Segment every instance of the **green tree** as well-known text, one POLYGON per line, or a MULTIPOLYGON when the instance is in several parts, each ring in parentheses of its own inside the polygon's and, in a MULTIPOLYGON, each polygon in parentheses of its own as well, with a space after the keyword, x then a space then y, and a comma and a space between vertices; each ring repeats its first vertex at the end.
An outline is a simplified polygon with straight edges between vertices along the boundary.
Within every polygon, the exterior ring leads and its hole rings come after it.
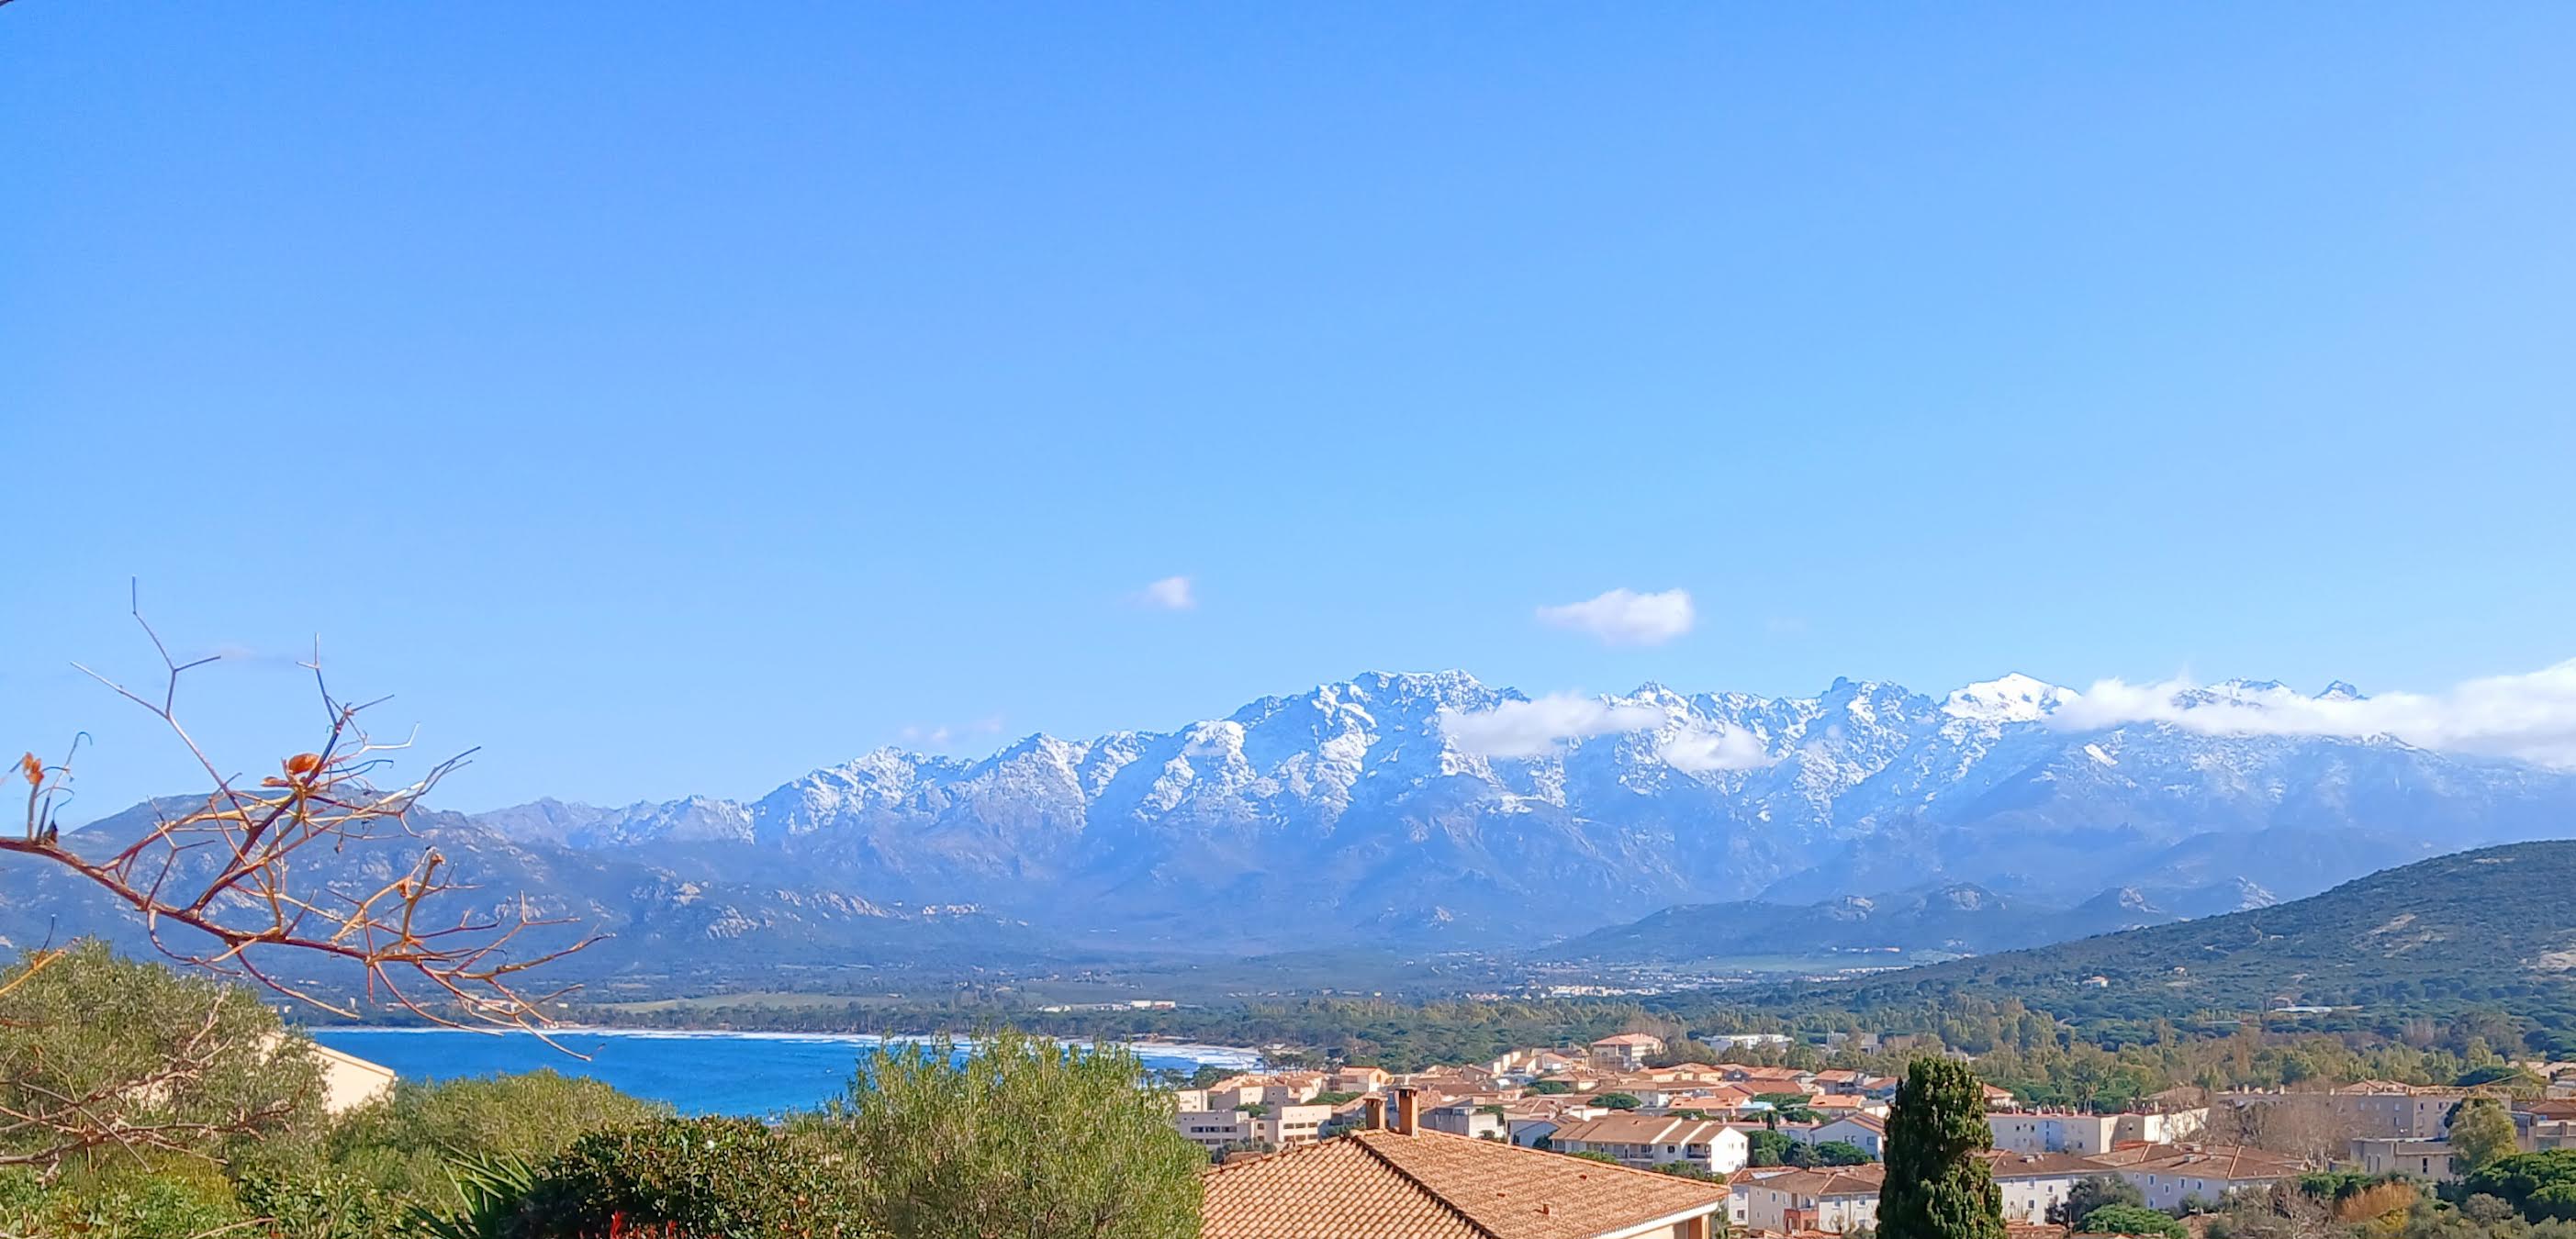
POLYGON ((2187 1239, 2188 1229, 2181 1221, 2168 1214, 2138 1205, 2114 1204, 2103 1206, 2083 1215, 2076 1229, 2087 1233, 2144 1236, 2161 1236, 2165 1239, 2187 1239))
POLYGON ((1641 1098, 1627 1092, 1613 1092, 1600 1095, 1593 1099, 1595 1104, 1605 1108, 1617 1110, 1632 1110, 1640 1108, 1643 1103, 1641 1098))
POLYGON ((1170 1095, 1146 1088, 1143 1064, 1124 1048, 1066 1049, 1052 1041, 1004 1029, 965 1056, 945 1037, 920 1046, 884 1046, 865 1059, 846 1096, 821 1119, 865 1174, 877 1215, 893 1239, 958 1239, 1015 1236, 1044 1239, 1076 1233, 1101 1239, 1196 1239, 1205 1155, 1172 1130, 1170 1095))
POLYGON ((2453 1118, 2448 1133, 2455 1167, 2463 1174, 2475 1172, 2518 1151, 2518 1136, 2514 1121, 2504 1105, 2495 1098, 2480 1096, 2465 1100, 2453 1118))
POLYGON ((1874 1160, 1865 1150, 1848 1142, 1840 1141, 1828 1141, 1814 1145, 1812 1149, 1814 1164, 1826 1166, 1846 1166, 1867 1164, 1874 1160))
POLYGON ((1775 1119, 1780 1122, 1803 1123, 1816 1121, 1817 1116, 1810 1103, 1809 1094, 1792 1092, 1788 1093, 1764 1093, 1755 1095, 1752 1100, 1770 1107, 1765 1116, 1767 1123, 1775 1119))
POLYGON ((1540 1079, 1532 1081, 1525 1090, 1533 1095, 1558 1095, 1569 1094, 1575 1091, 1574 1086, 1567 1081, 1552 1079, 1540 1079))
POLYGON ((1793 1138, 1773 1130, 1752 1131, 1748 1136, 1749 1164, 1759 1168, 1789 1164, 1789 1158, 1802 1148, 1793 1138))
POLYGON ((1941 1058, 1914 1059, 1899 1087, 1887 1122, 1885 1178, 1877 1224, 1882 1239, 2005 1239, 2000 1195, 1987 1162, 1977 1155, 1992 1147, 1980 1081, 1964 1064, 1941 1058))
POLYGON ((2462 1197, 2485 1193, 2505 1201, 2533 1222, 2548 1220, 2576 1221, 2576 1149, 2562 1149, 2506 1156, 2466 1176, 2458 1186, 2462 1197))
POLYGON ((0 975, 11 982, 0 995, 0 1163, 54 1167, 112 1155, 131 1164, 130 1150, 158 1150, 219 1156, 264 1139, 320 1128, 321 1075, 308 1041, 289 1034, 256 993, 218 979, 118 957, 103 943, 87 939, 66 950, 29 953, 0 975))
POLYGON ((2070 1186, 2065 1199, 2050 1207, 2047 1218, 2050 1223, 2072 1226, 2097 1209, 2115 1205, 2145 1207, 2145 1198, 2141 1188, 2116 1175, 2096 1175, 2079 1180, 2070 1186))

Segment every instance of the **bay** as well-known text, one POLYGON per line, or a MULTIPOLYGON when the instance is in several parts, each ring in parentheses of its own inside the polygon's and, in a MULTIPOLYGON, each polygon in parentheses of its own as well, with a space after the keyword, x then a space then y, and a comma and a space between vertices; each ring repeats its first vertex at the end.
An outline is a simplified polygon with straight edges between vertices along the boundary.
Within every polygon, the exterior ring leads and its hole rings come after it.
MULTIPOLYGON (((629 1094, 670 1104, 682 1113, 766 1116, 814 1108, 843 1093, 861 1056, 888 1040, 874 1035, 659 1031, 575 1028, 552 1033, 561 1050, 528 1032, 331 1027, 310 1030, 314 1040, 333 1049, 385 1066, 405 1079, 446 1080, 549 1068, 562 1074, 599 1079, 629 1094)), ((1206 1064, 1246 1071, 1260 1064, 1258 1052, 1237 1048, 1148 1042, 1133 1047, 1148 1066, 1189 1071, 1206 1064)))

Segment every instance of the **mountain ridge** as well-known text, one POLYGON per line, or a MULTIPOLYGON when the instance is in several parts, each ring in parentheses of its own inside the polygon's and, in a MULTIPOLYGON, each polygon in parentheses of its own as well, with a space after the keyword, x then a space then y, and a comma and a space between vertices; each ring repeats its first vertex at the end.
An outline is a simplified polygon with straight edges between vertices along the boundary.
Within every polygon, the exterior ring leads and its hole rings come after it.
MULTIPOLYGON (((2120 885, 2185 889, 2246 883, 2294 897, 2358 873, 2464 845, 2547 836, 2576 818, 2576 775, 2506 759, 2439 752, 2387 738, 2197 731, 2166 720, 2071 726, 2062 717, 2083 694, 2016 673, 1933 696, 1884 682, 1839 678, 1813 698, 1680 692, 1652 682, 1627 695, 1540 698, 1450 671, 1362 674, 1161 731, 1120 730, 1081 740, 1034 733, 974 758, 882 747, 798 777, 749 802, 698 798, 609 809, 541 803, 474 815, 505 830, 548 831, 574 849, 696 857, 732 872, 793 870, 892 901, 985 903, 1045 925, 1253 949, 1283 946, 1282 933, 1362 936, 1397 930, 1490 944, 1525 936, 1528 908, 1546 907, 1554 933, 1576 934, 1678 904, 1756 900, 1802 904, 1955 880, 2066 907, 2120 885)), ((2271 681, 2235 680, 2176 694, 2177 706, 2259 710, 2290 693, 2271 681)), ((2359 698, 2338 680, 2309 701, 2359 698)))

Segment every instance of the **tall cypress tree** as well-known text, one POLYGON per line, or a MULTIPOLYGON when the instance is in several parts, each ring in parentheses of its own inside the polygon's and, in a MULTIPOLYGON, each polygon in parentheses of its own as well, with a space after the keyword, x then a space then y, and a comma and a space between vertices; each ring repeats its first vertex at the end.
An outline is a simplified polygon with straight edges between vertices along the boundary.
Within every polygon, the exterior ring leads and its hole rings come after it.
POLYGON ((2001 1196, 1988 1161, 1976 1155, 1992 1148, 1992 1132, 1985 1118, 1982 1085, 1966 1065, 1936 1057, 1912 1061, 1888 1117, 1885 1144, 1885 1175, 1878 1215, 1879 1239, 2005 1239, 2001 1196))

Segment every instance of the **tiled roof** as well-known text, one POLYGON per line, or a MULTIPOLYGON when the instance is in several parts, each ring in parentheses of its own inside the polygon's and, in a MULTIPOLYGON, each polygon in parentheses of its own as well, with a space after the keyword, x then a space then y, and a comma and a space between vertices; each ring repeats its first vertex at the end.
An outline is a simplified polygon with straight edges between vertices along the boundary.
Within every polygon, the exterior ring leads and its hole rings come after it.
POLYGON ((1760 1187, 1788 1192, 1797 1196, 1817 1197, 1875 1195, 1880 1191, 1884 1177, 1884 1167, 1873 1165, 1803 1170, 1755 1181, 1760 1187))
POLYGON ((2295 1159, 2244 1146, 2167 1144, 2116 1149, 2088 1160, 2128 1170, 2150 1170, 2226 1180, 2275 1179, 2290 1177, 2304 1172, 2301 1163, 2295 1159))
POLYGON ((1558 1144, 1570 1142, 1628 1144, 1674 1144, 1707 1143, 1729 1128, 1729 1124, 1715 1120, 1696 1120, 1632 1114, 1616 1114, 1560 1127, 1550 1138, 1558 1144))
POLYGON ((1661 1047, 1663 1043, 1660 1039, 1647 1034, 1629 1033, 1600 1038, 1590 1044, 1597 1046, 1644 1046, 1661 1047))
POLYGON ((2107 1169, 2103 1162, 2083 1156, 2056 1152, 2022 1153, 1999 1151, 1988 1154, 1994 1178, 2006 1178, 2101 1174, 2107 1169))
POLYGON ((1725 1206, 1726 1192, 1710 1184, 1491 1141, 1433 1132, 1410 1134, 1368 1130, 1250 1160, 1215 1167, 1206 1173, 1201 1239, 1586 1239, 1664 1218, 1714 1211, 1725 1206))

